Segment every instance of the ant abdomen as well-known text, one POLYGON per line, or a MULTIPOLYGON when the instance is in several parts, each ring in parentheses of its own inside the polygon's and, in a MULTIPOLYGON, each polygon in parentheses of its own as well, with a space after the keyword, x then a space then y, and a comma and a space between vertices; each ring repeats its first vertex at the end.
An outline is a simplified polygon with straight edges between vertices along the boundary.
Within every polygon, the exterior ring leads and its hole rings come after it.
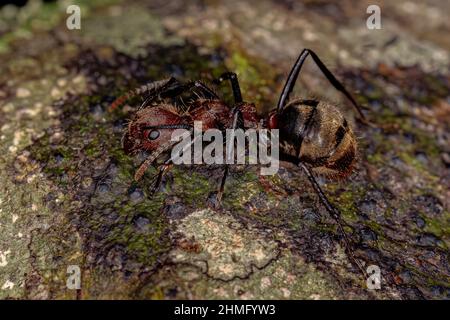
POLYGON ((334 106, 322 101, 298 99, 290 102, 285 108, 279 116, 279 122, 283 124, 280 128, 280 151, 288 156, 292 159, 296 159, 302 162, 308 163, 316 173, 332 178, 344 178, 350 174, 356 161, 357 144, 354 134, 347 121, 339 110, 334 106), (298 146, 302 147, 299 151, 298 146))

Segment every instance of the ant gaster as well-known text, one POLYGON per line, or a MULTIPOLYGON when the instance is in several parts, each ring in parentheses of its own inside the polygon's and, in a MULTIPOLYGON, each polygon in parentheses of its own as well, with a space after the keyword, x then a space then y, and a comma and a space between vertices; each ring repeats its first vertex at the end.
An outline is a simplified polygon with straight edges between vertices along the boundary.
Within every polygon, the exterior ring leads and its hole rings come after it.
MULTIPOLYGON (((364 274, 366 274, 360 262, 355 258, 339 212, 329 201, 316 180, 313 173, 324 175, 330 178, 345 178, 350 174, 356 161, 357 145, 355 136, 347 121, 337 107, 326 102, 313 99, 289 99, 305 60, 309 55, 333 86, 348 98, 358 113, 361 121, 367 123, 360 108, 352 96, 329 70, 311 49, 303 49, 290 72, 278 101, 277 108, 264 119, 258 117, 254 103, 243 102, 237 75, 231 71, 223 74, 213 83, 218 84, 226 80, 230 81, 234 99, 234 106, 229 106, 210 88, 200 81, 193 81, 183 84, 174 78, 153 82, 130 91, 113 102, 110 109, 114 109, 133 96, 144 96, 144 101, 130 121, 122 139, 123 149, 130 155, 144 150, 150 154, 137 171, 134 180, 140 180, 150 164, 158 166, 159 171, 155 178, 153 192, 157 190, 164 175, 171 167, 170 151, 176 142, 171 141, 171 133, 177 129, 192 129, 194 120, 203 122, 203 131, 214 127, 223 130, 229 128, 246 128, 262 126, 271 129, 279 129, 280 149, 280 157, 294 164, 304 172, 328 213, 333 217, 344 240, 346 249, 352 260, 364 274), (187 92, 194 93, 196 98, 190 101, 186 108, 180 108, 173 101, 187 92)), ((229 169, 226 165, 216 196, 216 205, 220 203, 229 169)))

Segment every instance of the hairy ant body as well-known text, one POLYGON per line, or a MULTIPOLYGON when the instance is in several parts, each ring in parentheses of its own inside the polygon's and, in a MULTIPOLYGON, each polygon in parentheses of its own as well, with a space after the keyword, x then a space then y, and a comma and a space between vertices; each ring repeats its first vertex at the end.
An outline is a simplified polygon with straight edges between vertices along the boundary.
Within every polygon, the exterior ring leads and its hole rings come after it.
MULTIPOLYGON (((297 99, 288 101, 306 57, 310 56, 333 86, 348 98, 359 115, 362 122, 367 123, 361 110, 352 96, 328 69, 312 50, 304 48, 290 72, 279 99, 276 109, 268 114, 268 118, 261 118, 257 115, 255 105, 243 101, 237 76, 232 72, 223 73, 214 83, 219 84, 226 80, 230 81, 234 99, 234 106, 229 106, 211 89, 200 81, 194 81, 183 84, 174 78, 153 82, 131 91, 119 98, 110 106, 112 110, 133 96, 144 95, 145 99, 129 123, 122 140, 125 151, 131 155, 143 150, 150 154, 137 171, 134 178, 139 181, 150 164, 159 165, 159 171, 153 191, 157 190, 163 176, 171 166, 171 159, 166 155, 175 145, 170 136, 175 129, 192 129, 194 121, 202 121, 204 130, 215 128, 222 130, 229 128, 240 128, 263 127, 270 129, 279 129, 280 139, 280 154, 283 159, 295 164, 304 172, 326 209, 336 222, 343 237, 347 251, 360 270, 365 274, 361 264, 355 258, 339 212, 329 201, 316 180, 313 173, 321 174, 333 179, 344 178, 351 173, 356 161, 357 145, 355 136, 347 121, 337 107, 325 102, 312 99, 297 99), (174 99, 181 97, 186 92, 194 93, 196 97, 182 110, 173 103, 174 99), (165 161, 157 163, 165 154, 165 161)), ((226 165, 216 197, 216 205, 220 203, 229 169, 226 165)))

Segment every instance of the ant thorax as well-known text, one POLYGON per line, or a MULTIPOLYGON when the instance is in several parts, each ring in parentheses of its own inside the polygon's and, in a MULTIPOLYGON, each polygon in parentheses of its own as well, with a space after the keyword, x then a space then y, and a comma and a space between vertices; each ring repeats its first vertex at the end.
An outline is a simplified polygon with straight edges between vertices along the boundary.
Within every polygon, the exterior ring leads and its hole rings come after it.
POLYGON ((242 164, 258 164, 263 165, 260 171, 262 175, 272 175, 278 173, 279 163, 279 133, 278 129, 269 130, 267 129, 226 129, 224 136, 223 131, 216 129, 203 130, 204 126, 201 121, 195 121, 193 130, 180 129, 173 131, 171 140, 176 143, 173 147, 171 153, 171 159, 174 164, 225 164, 229 165, 242 164))

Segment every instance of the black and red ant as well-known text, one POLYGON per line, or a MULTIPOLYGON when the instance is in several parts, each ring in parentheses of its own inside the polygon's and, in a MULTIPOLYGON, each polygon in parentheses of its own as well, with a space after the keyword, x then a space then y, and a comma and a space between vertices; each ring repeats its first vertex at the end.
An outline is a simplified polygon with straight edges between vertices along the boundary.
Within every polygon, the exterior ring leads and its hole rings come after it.
MULTIPOLYGON (((193 128, 193 121, 202 121, 204 130, 215 128, 223 130, 227 128, 245 128, 261 126, 270 129, 279 129, 280 149, 280 158, 296 165, 304 172, 327 211, 336 222, 339 230, 343 237, 347 251, 360 270, 365 274, 361 264, 355 258, 339 212, 330 202, 316 180, 313 172, 334 179, 342 179, 350 174, 356 162, 357 142, 353 131, 348 122, 336 106, 316 99, 301 99, 288 100, 305 60, 310 56, 331 84, 348 98, 358 113, 361 121, 367 123, 361 109, 351 95, 329 70, 312 50, 304 48, 290 72, 279 99, 276 109, 265 118, 260 118, 257 114, 255 104, 243 101, 238 80, 236 74, 232 72, 223 73, 214 83, 219 84, 226 80, 230 81, 235 103, 231 107, 219 97, 216 92, 200 81, 182 83, 174 78, 153 82, 131 91, 112 102, 111 109, 115 108, 134 96, 144 96, 144 101, 129 123, 122 140, 124 150, 130 155, 142 151, 149 153, 148 157, 136 172, 135 179, 139 180, 150 165, 156 165, 159 169, 153 190, 157 190, 164 174, 171 168, 170 150, 175 146, 171 138, 173 130, 193 128), (174 100, 187 92, 194 93, 195 98, 190 100, 185 108, 179 108, 174 100)), ((216 196, 216 204, 220 204, 229 169, 226 165, 216 196)))

